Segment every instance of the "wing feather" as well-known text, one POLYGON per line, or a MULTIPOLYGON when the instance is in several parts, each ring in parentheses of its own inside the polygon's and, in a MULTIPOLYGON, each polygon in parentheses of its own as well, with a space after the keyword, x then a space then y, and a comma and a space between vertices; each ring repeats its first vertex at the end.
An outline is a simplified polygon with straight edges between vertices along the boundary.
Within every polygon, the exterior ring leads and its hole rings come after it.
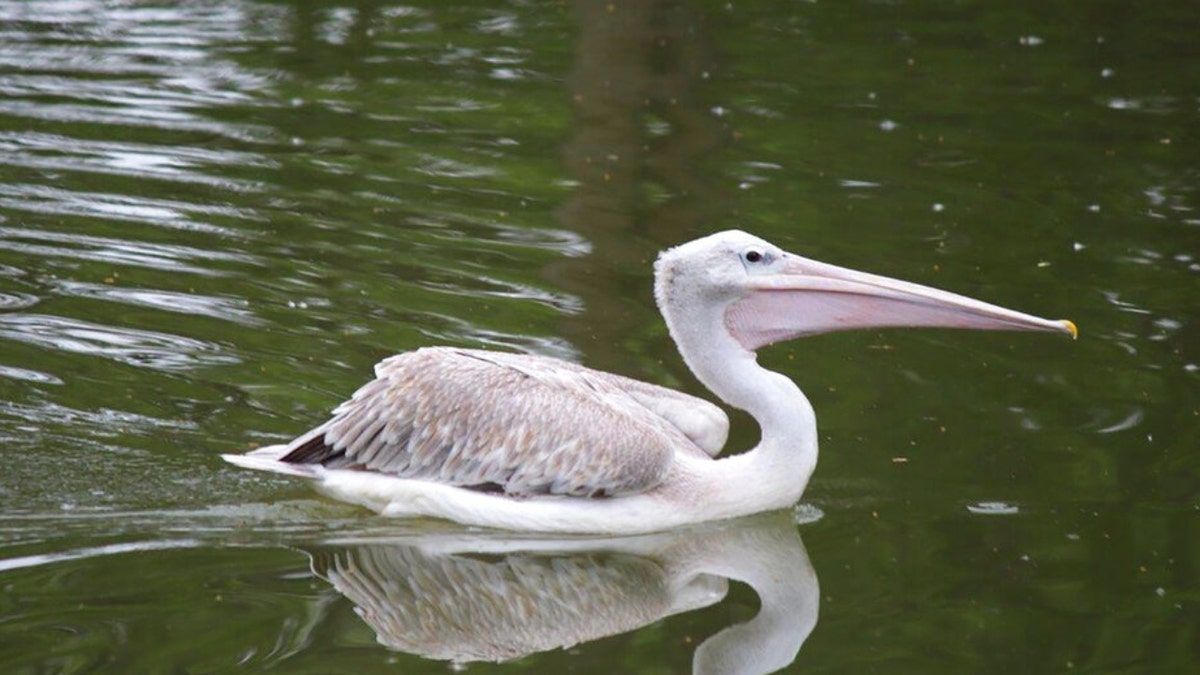
MULTIPOLYGON (((296 463, 320 463, 331 468, 354 468, 469 487, 498 488, 511 495, 555 494, 579 496, 618 495, 648 491, 664 479, 676 450, 699 454, 703 451, 687 433, 654 408, 666 389, 543 357, 450 348, 427 348, 387 358, 376 367, 376 377, 334 410, 331 420, 295 440, 281 460, 296 463)), ((692 398, 672 392, 671 400, 680 405, 692 398)))

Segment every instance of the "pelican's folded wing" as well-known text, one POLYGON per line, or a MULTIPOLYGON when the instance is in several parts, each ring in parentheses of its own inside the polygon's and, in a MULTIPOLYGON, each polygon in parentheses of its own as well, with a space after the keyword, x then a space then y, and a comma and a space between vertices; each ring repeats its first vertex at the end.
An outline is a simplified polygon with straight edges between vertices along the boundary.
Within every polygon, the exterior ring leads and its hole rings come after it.
POLYGON ((291 442, 281 461, 297 463, 320 463, 330 468, 354 468, 466 487, 497 489, 512 495, 556 494, 578 496, 605 496, 644 492, 663 482, 676 450, 699 451, 689 437, 594 371, 544 358, 451 348, 426 348, 388 358, 376 366, 376 377, 333 412, 332 419, 291 442))
MULTIPOLYGON (((729 419, 723 410, 709 401, 661 386, 551 358, 518 354, 472 350, 463 350, 464 352, 525 373, 546 383, 582 390, 583 386, 602 398, 606 405, 624 410, 629 415, 643 418, 647 423, 657 426, 669 426, 674 429, 662 428, 663 433, 681 432, 696 447, 712 458, 719 454, 728 437, 729 419), (645 411, 652 413, 652 417, 645 417, 645 411), (647 410, 636 410, 637 405, 647 410)), ((694 449, 684 444, 679 450, 688 452, 694 449)))

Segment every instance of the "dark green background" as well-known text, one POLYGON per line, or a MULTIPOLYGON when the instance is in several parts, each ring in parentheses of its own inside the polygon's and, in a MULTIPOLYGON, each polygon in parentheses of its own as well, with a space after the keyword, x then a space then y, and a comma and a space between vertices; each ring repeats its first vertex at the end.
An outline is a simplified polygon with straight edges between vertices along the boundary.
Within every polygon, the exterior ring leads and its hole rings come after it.
MULTIPOLYGON (((420 2, 40 2, 0 1, 0 658, 7 672, 229 672, 446 672, 446 664, 388 652, 325 582, 311 576, 301 546, 324 539, 444 526, 391 522, 316 498, 305 484, 229 468, 217 455, 287 438, 318 422, 388 354, 435 343, 537 351, 704 395, 678 359, 651 301, 651 262, 659 249, 720 229, 740 226, 802 255, 937 286, 1037 314, 1075 319, 1081 337, 898 330, 825 336, 766 349, 760 360, 794 378, 812 398, 820 423, 822 459, 804 499, 825 516, 799 528, 821 584, 821 619, 792 668, 805 672, 1193 672, 1200 664, 1200 197, 1200 4, 1185 2, 420 2)), ((502 670, 685 672, 698 641, 756 612, 755 594, 735 584, 726 602, 603 640, 498 666, 502 670)), ((751 447, 758 434, 749 418, 735 414, 731 449, 751 447)))

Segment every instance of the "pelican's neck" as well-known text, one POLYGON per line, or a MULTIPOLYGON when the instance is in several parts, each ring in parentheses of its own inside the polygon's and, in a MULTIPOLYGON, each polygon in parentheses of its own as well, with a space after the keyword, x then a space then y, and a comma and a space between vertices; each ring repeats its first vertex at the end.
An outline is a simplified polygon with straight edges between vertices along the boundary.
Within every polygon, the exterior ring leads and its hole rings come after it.
POLYGON ((764 442, 786 434, 788 430, 793 430, 800 418, 813 417, 811 405, 797 385, 784 375, 764 368, 758 363, 756 354, 743 348, 727 331, 722 323, 689 335, 681 331, 678 347, 687 365, 704 385, 726 403, 750 413, 762 428, 764 442))
POLYGON ((733 338, 725 324, 723 312, 717 311, 682 316, 668 303, 663 303, 663 314, 684 361, 703 384, 726 403, 749 413, 760 424, 761 441, 752 451, 724 459, 699 471, 724 484, 719 492, 740 499, 752 499, 758 509, 788 507, 798 499, 817 463, 817 441, 815 414, 807 398, 789 378, 759 366, 755 353, 744 348, 733 338))

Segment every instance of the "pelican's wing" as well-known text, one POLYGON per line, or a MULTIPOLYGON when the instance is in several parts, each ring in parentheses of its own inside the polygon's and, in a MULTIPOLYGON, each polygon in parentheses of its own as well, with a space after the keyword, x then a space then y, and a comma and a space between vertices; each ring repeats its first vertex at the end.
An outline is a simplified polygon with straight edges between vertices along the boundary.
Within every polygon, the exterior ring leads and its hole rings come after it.
MULTIPOLYGON (((590 371, 621 389, 637 402, 676 428, 686 436, 699 448, 712 457, 717 456, 724 446, 728 436, 730 423, 727 415, 722 409, 708 401, 664 387, 609 373, 590 371)), ((568 364, 576 368, 583 368, 574 364, 568 364)))
MULTIPOLYGON (((656 425, 665 422, 686 436, 698 448, 713 457, 720 453, 727 439, 729 428, 729 418, 721 408, 705 400, 672 389, 546 357, 498 352, 462 350, 502 366, 515 369, 549 384, 554 383, 564 387, 578 387, 585 383, 593 390, 603 389, 610 405, 625 408, 631 400, 660 419, 648 420, 656 425)), ((643 410, 629 409, 628 414, 643 415, 643 410)))
POLYGON ((297 463, 320 463, 331 468, 355 468, 460 486, 500 490, 513 495, 554 494, 581 496, 617 495, 643 492, 662 483, 676 450, 700 454, 700 450, 684 433, 601 373, 550 359, 494 352, 443 348, 428 348, 388 358, 376 367, 376 377, 333 412, 332 419, 290 443, 281 461, 297 463))

